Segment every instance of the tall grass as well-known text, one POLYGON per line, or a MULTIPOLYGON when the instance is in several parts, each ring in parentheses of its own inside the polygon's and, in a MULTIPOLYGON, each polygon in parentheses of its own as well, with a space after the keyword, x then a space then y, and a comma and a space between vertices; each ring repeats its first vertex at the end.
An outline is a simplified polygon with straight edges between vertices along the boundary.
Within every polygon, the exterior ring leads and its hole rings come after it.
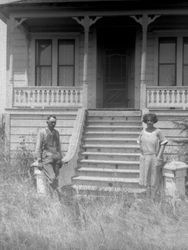
POLYGON ((175 250, 188 249, 188 204, 185 200, 177 202, 175 207, 167 200, 162 200, 156 203, 150 200, 138 198, 127 194, 122 194, 121 196, 101 197, 78 197, 68 189, 63 192, 60 200, 55 197, 41 197, 37 195, 32 182, 27 175, 27 170, 29 163, 29 158, 26 151, 18 157, 13 164, 9 164, 8 158, 3 155, 1 150, 0 177, 0 249, 5 250, 101 250, 164 250, 175 250))

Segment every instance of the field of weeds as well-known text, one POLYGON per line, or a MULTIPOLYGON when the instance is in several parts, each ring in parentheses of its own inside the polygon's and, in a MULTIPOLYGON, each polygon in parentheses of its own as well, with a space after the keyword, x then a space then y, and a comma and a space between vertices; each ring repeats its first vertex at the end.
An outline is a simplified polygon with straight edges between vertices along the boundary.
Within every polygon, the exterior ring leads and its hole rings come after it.
POLYGON ((153 250, 188 249, 188 204, 186 200, 180 201, 173 207, 169 201, 162 200, 156 203, 150 200, 131 197, 125 194, 120 197, 115 196, 103 198, 97 197, 77 197, 71 192, 64 192, 60 201, 56 198, 40 197, 36 194, 35 190, 31 181, 27 176, 27 172, 23 167, 27 162, 18 163, 20 164, 12 166, 4 159, 0 166, 0 249, 5 250, 100 250, 153 250))

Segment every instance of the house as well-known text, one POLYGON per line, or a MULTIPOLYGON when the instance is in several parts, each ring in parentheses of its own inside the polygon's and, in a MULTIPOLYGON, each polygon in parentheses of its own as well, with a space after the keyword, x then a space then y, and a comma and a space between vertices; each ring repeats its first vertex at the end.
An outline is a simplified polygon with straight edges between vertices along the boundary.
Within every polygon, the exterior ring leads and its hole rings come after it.
POLYGON ((7 137, 10 153, 14 154, 20 145, 24 143, 29 149, 33 150, 37 131, 41 127, 45 125, 46 116, 52 113, 57 115, 63 150, 69 163, 69 169, 63 175, 65 183, 69 176, 78 188, 95 190, 96 186, 105 187, 107 191, 113 187, 123 186, 133 188, 138 184, 138 164, 139 150, 136 144, 136 138, 141 128, 141 115, 148 110, 152 110, 159 115, 159 125, 165 132, 170 141, 166 154, 175 154, 175 147, 172 139, 184 136, 173 124, 173 120, 179 120, 187 117, 188 97, 188 2, 180 0, 167 1, 125 0, 2 0, 0 6, 1 19, 7 24, 7 81, 3 82, 4 96, 6 100, 4 111, 7 137))

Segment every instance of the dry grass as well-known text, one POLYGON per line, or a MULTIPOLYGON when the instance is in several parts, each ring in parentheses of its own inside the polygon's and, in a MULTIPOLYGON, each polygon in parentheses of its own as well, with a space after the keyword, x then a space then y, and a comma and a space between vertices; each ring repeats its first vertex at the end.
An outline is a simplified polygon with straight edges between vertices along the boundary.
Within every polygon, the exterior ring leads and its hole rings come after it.
POLYGON ((185 201, 179 201, 174 208, 169 201, 162 200, 159 202, 155 203, 150 200, 140 199, 126 195, 120 197, 114 196, 104 198, 96 197, 77 198, 74 194, 65 191, 60 202, 57 198, 43 197, 39 197, 36 193, 32 183, 27 175, 27 169, 29 164, 27 152, 25 150, 23 155, 18 155, 19 162, 15 162, 14 166, 10 165, 6 157, 1 156, 0 175, 0 249, 5 250, 107 250, 175 250, 188 249, 188 203, 185 201))

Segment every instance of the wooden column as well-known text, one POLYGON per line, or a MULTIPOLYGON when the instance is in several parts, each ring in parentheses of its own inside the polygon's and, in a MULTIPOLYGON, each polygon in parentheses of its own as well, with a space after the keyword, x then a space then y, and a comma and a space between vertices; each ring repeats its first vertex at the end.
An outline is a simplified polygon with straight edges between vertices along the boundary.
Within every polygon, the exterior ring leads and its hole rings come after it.
POLYGON ((155 19, 159 17, 160 16, 156 16, 150 17, 146 14, 143 15, 139 17, 133 16, 131 17, 142 26, 142 43, 141 62, 141 67, 140 86, 140 109, 142 110, 146 109, 146 72, 147 54, 147 33, 148 25, 154 21, 155 19))
POLYGON ((7 23, 7 40, 8 44, 7 49, 7 77, 6 94, 6 107, 8 108, 12 108, 13 100, 13 86, 14 82, 13 65, 13 37, 14 23, 14 19, 11 18, 7 23))
POLYGON ((84 52, 83 69, 83 81, 84 99, 83 104, 86 109, 87 109, 88 105, 88 60, 89 42, 89 30, 92 24, 93 24, 101 17, 96 17, 93 19, 92 19, 88 16, 83 16, 85 17, 77 18, 79 17, 74 17, 74 18, 77 22, 83 26, 84 30, 84 52))

